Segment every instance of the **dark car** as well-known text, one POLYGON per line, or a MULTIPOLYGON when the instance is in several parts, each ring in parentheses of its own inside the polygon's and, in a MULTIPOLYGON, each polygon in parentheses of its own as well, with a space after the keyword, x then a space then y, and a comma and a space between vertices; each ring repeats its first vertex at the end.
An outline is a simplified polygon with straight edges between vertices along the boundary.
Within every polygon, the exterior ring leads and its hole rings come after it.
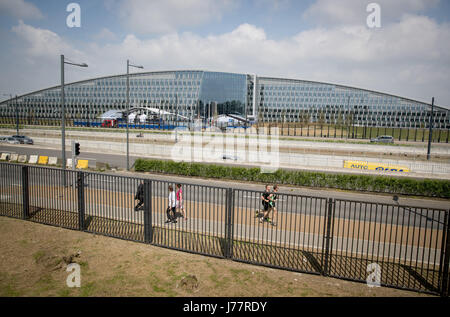
POLYGON ((371 142, 388 143, 394 143, 394 138, 391 136, 383 135, 385 136, 379 136, 370 140, 371 142))
POLYGON ((33 140, 30 138, 26 136, 18 135, 14 135, 11 137, 19 141, 21 145, 22 144, 32 144, 30 145, 34 144, 33 140))

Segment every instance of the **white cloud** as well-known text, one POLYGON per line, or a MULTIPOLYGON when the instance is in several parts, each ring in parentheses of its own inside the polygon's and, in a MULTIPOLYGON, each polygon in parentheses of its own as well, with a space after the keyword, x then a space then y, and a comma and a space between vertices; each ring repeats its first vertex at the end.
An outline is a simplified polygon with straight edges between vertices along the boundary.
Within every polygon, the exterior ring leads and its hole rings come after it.
POLYGON ((23 0, 0 0, 0 12, 15 17, 13 18, 26 19, 39 19, 43 18, 43 15, 39 9, 32 4, 27 2, 23 0))
MULTIPOLYGON (((234 6, 234 0, 154 0, 150 1, 144 0, 123 0, 119 5, 119 17, 122 23, 128 27, 133 31, 141 34, 162 33, 174 32, 180 27, 186 27, 197 26, 210 21, 220 20, 224 11, 228 10, 234 6)), ((113 4, 109 3, 106 5, 110 6, 113 4)))
POLYGON ((396 22, 400 20, 404 14, 410 14, 423 12, 424 10, 437 6, 440 0, 341 0, 337 1, 333 0, 317 0, 304 12, 303 17, 316 24, 323 25, 366 25, 367 16, 371 13, 366 11, 367 5, 371 3, 376 3, 380 5, 381 9, 381 17, 382 25, 387 23, 396 22))
MULTIPOLYGON (((26 54, 35 64, 40 65, 42 60, 56 60, 56 54, 60 52, 80 62, 88 62, 89 68, 81 71, 71 70, 72 79, 77 80, 125 73, 127 58, 136 64, 144 65, 144 71, 152 71, 186 69, 201 69, 205 70, 256 74, 264 76, 322 81, 370 89, 428 102, 435 96, 438 105, 450 106, 450 92, 447 87, 450 80, 450 24, 439 24, 430 18, 414 15, 404 15, 399 22, 393 23, 378 30, 372 30, 362 26, 336 26, 332 28, 317 28, 301 32, 293 37, 277 40, 268 38, 264 29, 248 24, 243 24, 230 32, 217 35, 201 36, 189 32, 169 34, 150 39, 144 39, 132 34, 125 37, 123 41, 113 44, 104 44, 93 43, 76 49, 52 32, 32 27, 21 22, 15 29, 16 34, 24 41, 26 54)), ((29 86, 35 85, 35 89, 48 87, 59 82, 56 71, 47 75, 44 71, 37 82, 35 76, 27 79, 29 86)), ((25 68, 19 71, 27 73, 31 71, 25 68)))
POLYGON ((102 28, 98 33, 94 35, 94 39, 96 40, 113 41, 117 40, 117 38, 116 34, 111 31, 107 28, 102 28))
POLYGON ((69 54, 75 57, 80 57, 84 55, 78 50, 73 48, 70 44, 65 41, 57 34, 49 30, 34 27, 26 24, 21 20, 19 20, 19 24, 11 29, 17 36, 23 40, 26 45, 25 57, 30 61, 33 61, 41 59, 46 60, 57 57, 58 55, 65 54, 69 54))

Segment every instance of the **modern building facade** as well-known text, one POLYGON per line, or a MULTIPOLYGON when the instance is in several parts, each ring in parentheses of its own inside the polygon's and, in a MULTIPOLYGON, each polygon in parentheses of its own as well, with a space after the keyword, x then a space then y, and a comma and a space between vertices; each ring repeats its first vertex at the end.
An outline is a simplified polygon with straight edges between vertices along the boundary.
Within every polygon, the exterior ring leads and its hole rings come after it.
MULTIPOLYGON (((350 124, 358 126, 381 127, 425 128, 429 126, 431 105, 421 102, 378 92, 321 82, 263 77, 255 75, 204 71, 183 71, 150 72, 130 74, 130 107, 151 107, 178 114, 190 120, 197 118, 207 118, 215 115, 232 113, 262 122, 292 122, 334 124, 350 124)), ((126 74, 80 81, 65 85, 66 118, 76 120, 95 120, 103 113, 112 109, 126 110, 126 74)), ((20 119, 61 119, 60 100, 61 86, 57 86, 37 91, 0 103, 0 116, 4 118, 16 118, 17 112, 20 119)), ((433 128, 450 129, 450 116, 448 108, 434 106, 433 128)))

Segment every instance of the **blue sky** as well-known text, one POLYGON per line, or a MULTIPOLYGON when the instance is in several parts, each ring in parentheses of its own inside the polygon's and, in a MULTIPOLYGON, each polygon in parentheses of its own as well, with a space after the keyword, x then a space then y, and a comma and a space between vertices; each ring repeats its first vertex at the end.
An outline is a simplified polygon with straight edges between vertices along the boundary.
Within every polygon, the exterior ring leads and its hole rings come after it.
POLYGON ((88 69, 71 67, 66 70, 66 82, 101 76, 113 75, 125 72, 126 58, 143 65, 146 71, 189 69, 254 73, 259 75, 323 81, 381 91, 427 102, 434 96, 438 104, 446 107, 450 105, 449 81, 450 77, 450 0, 306 0, 123 0, 86 0, 72 1, 50 0, 0 0, 0 36, 3 44, 0 53, 0 93, 20 94, 59 84, 59 55, 63 54, 71 60, 89 63, 88 69), (68 28, 66 6, 72 2, 79 3, 81 10, 81 28, 68 28), (372 2, 378 3, 381 9, 381 28, 369 28, 366 23, 368 13, 365 8, 372 2))

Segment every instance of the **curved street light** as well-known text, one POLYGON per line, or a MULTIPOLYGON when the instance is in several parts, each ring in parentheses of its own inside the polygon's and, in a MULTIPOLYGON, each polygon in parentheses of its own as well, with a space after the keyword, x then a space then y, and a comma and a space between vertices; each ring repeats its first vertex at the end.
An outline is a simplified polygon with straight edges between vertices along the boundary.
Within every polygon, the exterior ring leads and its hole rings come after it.
POLYGON ((65 104, 64 83, 64 64, 68 64, 80 67, 87 67, 89 66, 85 63, 76 63, 69 61, 65 60, 65 59, 64 55, 61 55, 61 101, 62 133, 62 157, 63 179, 63 185, 66 186, 66 179, 65 175, 66 165, 65 140, 65 104))
POLYGON ((132 67, 142 69, 145 67, 138 65, 134 65, 130 64, 129 60, 127 60, 127 98, 126 125, 127 144, 126 149, 127 155, 126 162, 127 170, 128 172, 130 168, 129 165, 129 129, 128 125, 129 121, 128 119, 130 110, 129 91, 129 68, 132 67))

